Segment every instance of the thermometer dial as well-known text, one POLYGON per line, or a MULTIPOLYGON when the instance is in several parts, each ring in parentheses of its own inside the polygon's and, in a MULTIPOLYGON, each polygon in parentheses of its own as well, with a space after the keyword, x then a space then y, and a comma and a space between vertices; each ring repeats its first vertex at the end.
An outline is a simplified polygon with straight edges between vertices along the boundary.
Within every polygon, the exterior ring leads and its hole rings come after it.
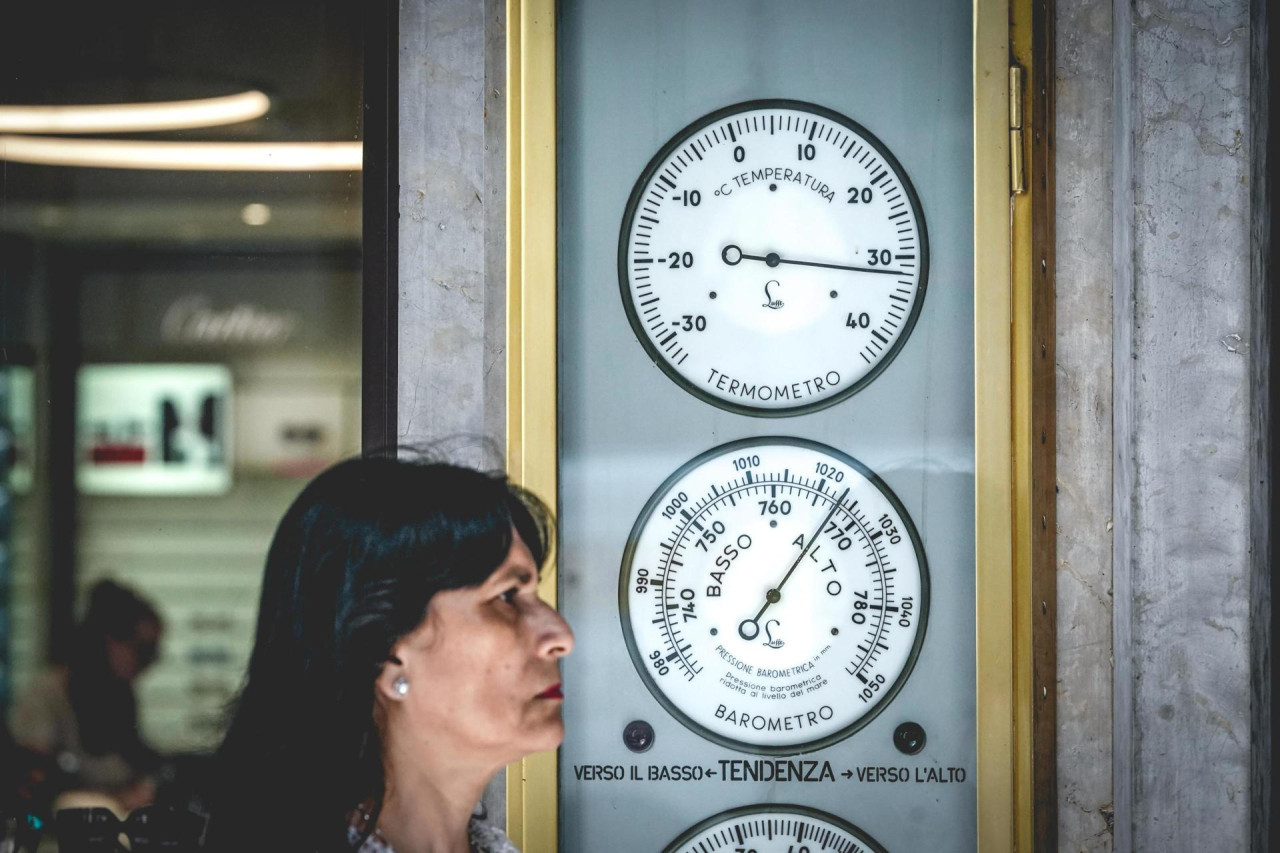
POLYGON ((753 753, 792 754, 820 748, 848 736, 871 720, 897 693, 912 667, 922 644, 928 607, 927 565, 916 529, 897 498, 877 476, 852 457, 819 443, 793 438, 761 438, 733 442, 701 454, 673 474, 652 496, 633 528, 621 567, 619 592, 623 632, 635 666, 654 696, 683 724, 716 743, 753 753))
POLYGON ((884 848, 859 828, 837 817, 808 807, 793 805, 763 805, 742 807, 718 814, 690 829, 665 849, 664 853, 713 853, 719 851, 753 850, 757 853, 818 853, 825 850, 834 853, 885 853, 884 848))
POLYGON ((928 250, 924 219, 910 181, 890 151, 867 130, 843 115, 804 102, 777 100, 744 103, 710 114, 681 131, 651 161, 633 189, 622 226, 618 259, 622 299, 635 333, 657 365, 692 394, 729 410, 752 415, 794 415, 831 405, 864 387, 894 358, 914 327, 926 291, 928 250))

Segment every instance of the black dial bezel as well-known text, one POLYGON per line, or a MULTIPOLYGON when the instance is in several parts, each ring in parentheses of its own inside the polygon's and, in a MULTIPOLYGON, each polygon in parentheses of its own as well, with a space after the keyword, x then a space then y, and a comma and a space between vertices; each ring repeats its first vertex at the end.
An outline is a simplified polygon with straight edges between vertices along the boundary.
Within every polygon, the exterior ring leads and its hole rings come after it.
POLYGON ((800 755, 826 748, 844 740, 867 726, 889 706, 905 685, 914 669, 922 649, 928 627, 930 604, 930 578, 925 549, 913 520, 894 491, 871 469, 852 456, 820 442, 789 436, 765 436, 740 439, 713 447, 683 464, 657 487, 639 514, 629 534, 619 571, 618 601, 620 622, 624 640, 634 667, 648 690, 667 712, 689 730, 709 741, 730 749, 751 754, 778 756, 800 755), (738 741, 701 725, 676 706, 654 679, 634 637, 629 616, 631 573, 640 537, 646 523, 662 504, 662 498, 677 481, 709 460, 760 445, 789 445, 815 450, 838 460, 859 474, 884 495, 899 516, 917 557, 920 573, 920 602, 917 634, 902 670, 866 713, 844 728, 814 740, 775 746, 738 741))
POLYGON ((632 331, 653 363, 680 387, 696 397, 726 411, 756 417, 792 417, 822 410, 846 400, 871 383, 892 363, 913 332, 926 296, 929 270, 929 243, 925 218, 915 189, 902 165, 878 137, 848 116, 814 103, 791 99, 757 99, 730 105, 702 116, 679 131, 654 155, 633 187, 623 215, 618 246, 618 278, 621 297, 632 331), (915 300, 899 334, 892 345, 864 376, 837 394, 821 400, 793 407, 773 408, 750 406, 723 399, 693 384, 674 368, 650 339, 632 301, 627 247, 632 224, 648 184, 668 157, 699 131, 738 113, 761 109, 790 109, 812 113, 840 125, 859 135, 885 162, 898 178, 918 224, 919 242, 919 281, 915 300))

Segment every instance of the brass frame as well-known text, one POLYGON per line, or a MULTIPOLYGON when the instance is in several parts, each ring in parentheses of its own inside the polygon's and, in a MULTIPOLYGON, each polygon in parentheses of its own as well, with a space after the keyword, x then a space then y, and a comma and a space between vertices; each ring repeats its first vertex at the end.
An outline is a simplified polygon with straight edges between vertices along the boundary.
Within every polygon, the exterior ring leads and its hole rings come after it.
MULTIPOLYGON (((554 503, 558 494, 556 290, 557 285, 556 238, 556 0, 507 0, 507 470, 512 479, 554 503)), ((526 853, 553 853, 558 847, 557 754, 538 752, 507 768, 507 835, 526 853)), ((554 607, 557 603, 557 574, 553 559, 542 575, 538 593, 554 607)))
MULTIPOLYGON (((1030 111, 1033 133, 1011 134, 1010 66, 1013 61, 1034 72, 1015 111, 1031 102, 1025 92, 1042 88, 1045 40, 1032 38, 1035 22, 1045 20, 1049 0, 974 0, 975 379, 977 696, 977 850, 1030 850, 1054 822, 1052 787, 1052 630, 1046 636, 1037 612, 1047 616, 1052 599, 1052 490, 1045 498, 1046 464, 1052 486, 1052 357, 1052 287, 1039 288, 1036 267, 1048 277, 1046 246, 1043 218, 1053 196, 1046 163, 1047 117, 1040 101, 1030 111), (1033 180, 1021 182, 1022 193, 1011 194, 1011 163, 1032 164, 1033 180), (1044 405, 1045 367, 1031 356, 1037 341, 1048 368, 1049 408, 1044 405), (1034 655, 1049 645, 1048 663, 1034 655)), ((556 187, 556 0, 507 0, 508 470, 513 479, 551 499, 557 494, 556 187)), ((556 755, 542 752, 507 768, 507 833, 524 853, 554 853, 558 845, 558 788, 556 755)), ((546 571, 539 590, 548 602, 556 604, 556 571, 546 571)))
POLYGON ((1015 782, 1019 749, 1015 681, 1018 645, 1015 641, 1014 492, 1012 286, 1011 248, 1013 239, 1010 182, 1009 3, 974 0, 974 185, 976 584, 977 722, 977 782, 978 850, 1013 851, 1018 813, 1015 782))

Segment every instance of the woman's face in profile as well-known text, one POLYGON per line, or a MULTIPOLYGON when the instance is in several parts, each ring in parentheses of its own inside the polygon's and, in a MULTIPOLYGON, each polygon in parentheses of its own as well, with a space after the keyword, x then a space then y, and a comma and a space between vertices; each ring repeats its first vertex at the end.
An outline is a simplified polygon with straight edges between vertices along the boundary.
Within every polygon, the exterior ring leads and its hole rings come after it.
POLYGON ((107 636, 106 641, 106 652, 108 665, 113 675, 121 681, 133 682, 155 661, 162 632, 161 626, 156 621, 144 620, 136 625, 133 634, 129 639, 121 640, 107 636))
POLYGON ((538 568, 523 540, 516 534, 505 561, 480 586, 440 592, 431 597, 425 621, 392 649, 402 666, 386 666, 378 684, 383 697, 394 697, 387 721, 393 742, 415 742, 435 752, 445 749, 504 765, 529 753, 556 748, 563 737, 558 660, 573 649, 573 634, 562 616, 537 597, 538 568), (402 675, 409 683, 404 696, 395 693, 394 680, 402 675))

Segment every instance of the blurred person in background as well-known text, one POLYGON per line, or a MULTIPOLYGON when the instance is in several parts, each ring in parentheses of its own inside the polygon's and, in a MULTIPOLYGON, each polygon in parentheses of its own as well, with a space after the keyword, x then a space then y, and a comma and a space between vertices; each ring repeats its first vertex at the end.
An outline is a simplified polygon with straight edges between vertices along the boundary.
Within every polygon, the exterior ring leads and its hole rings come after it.
POLYGON ((164 625, 154 606, 131 590, 107 579, 93 586, 84 618, 77 629, 68 663, 37 678, 20 699, 12 715, 12 735, 19 745, 50 760, 58 771, 58 807, 104 805, 122 815, 153 801, 155 792, 154 774, 160 766, 160 756, 145 743, 139 731, 134 682, 156 660, 164 625))

